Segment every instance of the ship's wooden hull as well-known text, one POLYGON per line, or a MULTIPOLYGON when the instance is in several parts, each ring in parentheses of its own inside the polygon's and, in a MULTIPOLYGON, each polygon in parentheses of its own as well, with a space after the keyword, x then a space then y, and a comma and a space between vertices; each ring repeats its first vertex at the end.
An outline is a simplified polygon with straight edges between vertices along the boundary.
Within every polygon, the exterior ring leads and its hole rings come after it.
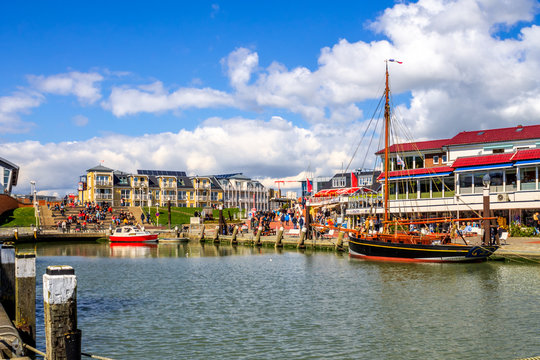
POLYGON ((485 260, 499 247, 495 245, 485 246, 458 245, 452 244, 423 244, 397 243, 381 241, 377 238, 371 238, 365 239, 351 235, 349 242, 349 255, 354 258, 371 260, 390 261, 421 262, 472 262, 485 260))

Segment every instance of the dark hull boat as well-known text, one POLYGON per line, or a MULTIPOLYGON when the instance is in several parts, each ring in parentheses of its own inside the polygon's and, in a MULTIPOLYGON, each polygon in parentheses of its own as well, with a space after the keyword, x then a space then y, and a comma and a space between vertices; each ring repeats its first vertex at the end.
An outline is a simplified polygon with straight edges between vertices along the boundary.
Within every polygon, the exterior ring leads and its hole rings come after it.
MULTIPOLYGON (((451 242, 450 233, 434 233, 404 232, 404 228, 420 224, 426 226, 430 224, 430 220, 419 221, 400 219, 394 213, 394 219, 390 218, 389 203, 389 167, 390 113, 388 70, 388 61, 386 67, 386 73, 384 127, 385 136, 384 175, 384 215, 383 228, 380 233, 374 229, 366 229, 349 233, 349 251, 350 257, 355 258, 388 261, 429 262, 472 262, 485 260, 498 249, 499 245, 488 245, 487 235, 483 241, 483 245, 479 246, 470 245, 463 239, 464 245, 451 242)), ((486 225, 493 218, 489 218, 489 195, 487 199, 488 204, 484 211, 484 216, 475 220, 482 220, 486 225)), ((445 218, 443 219, 431 219, 431 223, 437 222, 451 224, 464 219, 455 219, 445 218)), ((486 234, 490 234, 489 224, 484 230, 486 234)))
POLYGON ((372 260, 411 262, 474 262, 486 260, 493 252, 497 250, 498 246, 494 245, 486 246, 477 246, 453 244, 442 245, 434 244, 412 244, 388 242, 378 238, 364 238, 350 234, 349 245, 349 255, 353 258, 372 260))

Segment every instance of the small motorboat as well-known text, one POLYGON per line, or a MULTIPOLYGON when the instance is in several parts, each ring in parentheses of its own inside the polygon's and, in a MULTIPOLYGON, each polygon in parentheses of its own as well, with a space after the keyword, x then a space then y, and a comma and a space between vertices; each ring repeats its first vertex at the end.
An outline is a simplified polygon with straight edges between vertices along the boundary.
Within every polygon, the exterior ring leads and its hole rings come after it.
POLYGON ((152 234, 149 232, 142 229, 137 226, 121 226, 123 227, 116 228, 112 235, 109 236, 109 240, 112 242, 153 242, 157 241, 158 234, 152 234))

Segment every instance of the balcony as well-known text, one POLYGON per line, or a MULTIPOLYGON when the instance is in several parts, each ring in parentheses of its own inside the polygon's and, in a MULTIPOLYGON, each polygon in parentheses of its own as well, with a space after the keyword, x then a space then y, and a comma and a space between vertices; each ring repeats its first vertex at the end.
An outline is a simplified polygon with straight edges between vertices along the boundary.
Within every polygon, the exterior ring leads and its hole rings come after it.
POLYGON ((95 199, 98 200, 112 200, 112 194, 102 194, 98 193, 96 194, 95 195, 95 199))
POLYGON ((141 200, 146 201, 148 199, 148 195, 144 194, 140 195, 142 194, 135 194, 133 197, 134 200, 141 200))
POLYGON ((95 185, 98 186, 112 186, 112 182, 108 180, 96 180, 96 181, 95 185))

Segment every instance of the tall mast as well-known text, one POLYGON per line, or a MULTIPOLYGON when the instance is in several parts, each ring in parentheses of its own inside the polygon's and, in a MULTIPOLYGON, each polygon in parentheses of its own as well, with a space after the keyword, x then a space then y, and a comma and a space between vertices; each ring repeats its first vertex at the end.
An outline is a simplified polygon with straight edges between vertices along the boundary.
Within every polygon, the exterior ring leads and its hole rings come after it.
POLYGON ((384 171, 385 175, 384 190, 384 218, 385 224, 388 220, 388 210, 389 188, 388 180, 389 176, 389 138, 390 116, 389 93, 389 80, 388 65, 388 61, 386 61, 386 68, 385 91, 385 110, 384 114, 385 126, 385 158, 384 171))

